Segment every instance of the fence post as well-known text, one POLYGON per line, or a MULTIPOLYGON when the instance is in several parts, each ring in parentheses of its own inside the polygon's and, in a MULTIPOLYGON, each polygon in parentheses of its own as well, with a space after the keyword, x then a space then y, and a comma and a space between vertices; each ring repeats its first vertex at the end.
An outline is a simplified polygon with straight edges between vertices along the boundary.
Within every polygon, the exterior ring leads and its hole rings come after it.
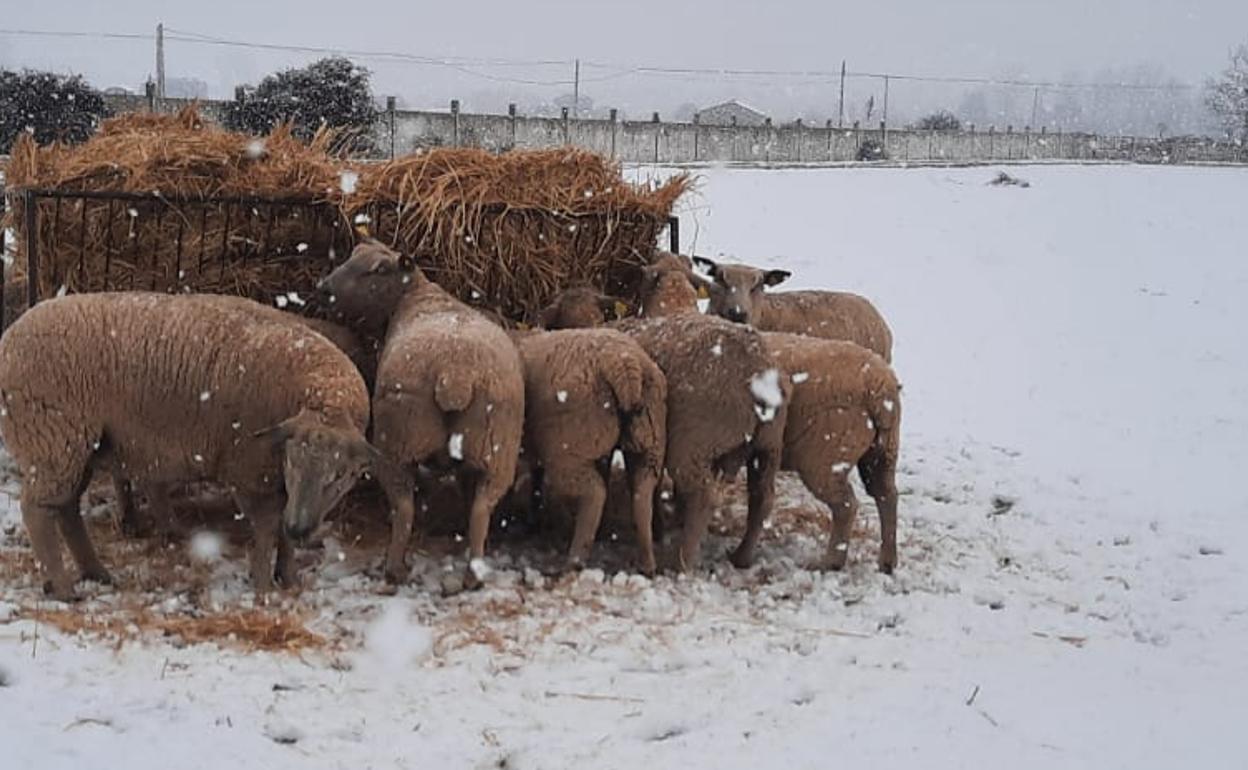
POLYGON ((1055 158, 1060 160, 1065 158, 1062 152, 1062 131, 1060 127, 1057 130, 1057 144, 1055 158))
POLYGON ((735 162, 738 158, 737 146, 738 144, 738 133, 737 129, 738 125, 737 117, 734 115, 730 115, 730 123, 732 142, 731 160, 735 162))
POLYGON ((802 119, 798 117, 795 121, 796 151, 796 156, 799 163, 802 161, 802 149, 803 127, 802 119))
POLYGON ((460 142, 460 103, 458 99, 452 99, 450 103, 450 108, 452 117, 453 139, 453 146, 459 146, 460 142))
POLYGON ((392 96, 387 96, 386 101, 386 106, 390 137, 390 158, 393 160, 396 154, 396 97, 392 96))
POLYGON ((618 112, 617 108, 611 108, 609 112, 610 128, 610 147, 611 157, 614 161, 616 157, 617 147, 618 112))
POLYGON ((563 142, 565 145, 570 144, 569 108, 565 107, 562 107, 560 116, 561 120, 563 137, 563 142))
POLYGON ((679 223, 679 217, 675 216, 669 216, 668 220, 669 234, 669 251, 674 254, 679 254, 680 234, 679 223))
POLYGON ((1130 160, 1132 163, 1136 162, 1136 137, 1133 135, 1130 139, 1130 146, 1129 150, 1130 156, 1130 160))
POLYGON ((656 110, 652 115, 652 122, 655 126, 654 139, 654 163, 658 164, 660 155, 660 140, 661 126, 659 113, 656 110))
POLYGON ((993 160, 995 155, 995 125, 990 125, 988 131, 989 146, 988 151, 988 160, 993 160))
POLYGON ((772 128, 772 119, 768 117, 764 119, 764 125, 766 133, 765 148, 765 162, 770 164, 771 156, 771 151, 773 135, 772 128))
POLYGON ((832 145, 833 141, 832 120, 828 118, 825 123, 825 129, 827 132, 826 161, 831 162, 832 158, 832 145))
POLYGON ((854 159, 857 160, 861 147, 861 139, 860 124, 857 120, 853 122, 853 128, 855 140, 855 144, 854 159))
POLYGON ((699 159, 700 120, 699 116, 696 112, 692 118, 694 145, 693 159, 696 163, 699 159))
POLYGON ((517 144, 517 108, 515 103, 509 103, 508 110, 510 137, 510 148, 514 149, 517 144))
POLYGON ((147 100, 148 108, 149 112, 156 112, 156 85, 149 79, 145 84, 145 96, 147 100))
POLYGON ((1006 152, 1007 160, 1013 159, 1013 129, 1012 124, 1007 124, 1006 135, 1006 146, 1007 150, 1006 152))
POLYGON ((1031 125, 1024 126, 1025 137, 1024 158, 1030 160, 1031 158, 1031 125))
POLYGON ((27 267, 27 309, 33 308, 38 301, 39 287, 39 269, 37 249, 36 214, 37 199, 33 190, 27 190, 23 191, 24 222, 26 245, 27 267))

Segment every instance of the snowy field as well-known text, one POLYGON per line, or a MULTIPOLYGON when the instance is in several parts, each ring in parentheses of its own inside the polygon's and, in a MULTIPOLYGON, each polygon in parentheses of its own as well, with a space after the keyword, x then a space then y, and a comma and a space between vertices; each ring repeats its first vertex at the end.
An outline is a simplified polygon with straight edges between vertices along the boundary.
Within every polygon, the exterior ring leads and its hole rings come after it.
MULTIPOLYGON (((16 768, 283 767, 616 767, 819 768, 903 761, 914 767, 1118 768, 1243 767, 1248 755, 1248 660, 1248 487, 1237 474, 1248 472, 1248 216, 1248 172, 1233 169, 1044 166, 1011 168, 1030 188, 987 186, 995 169, 709 170, 683 214, 684 248, 793 270, 792 287, 839 287, 870 295, 893 325, 905 401, 899 570, 890 578, 875 572, 875 509, 865 500, 848 572, 833 575, 805 571, 823 546, 819 506, 787 477, 756 568, 736 572, 722 556, 744 519, 738 500, 718 523, 731 536, 709 537, 706 571, 651 581, 613 571, 631 547, 601 543, 605 569, 553 581, 526 567, 529 550, 502 546, 485 590, 443 599, 436 590, 444 559, 418 559, 415 584, 387 598, 372 575, 381 552, 330 542, 305 557, 310 586, 293 606, 331 646, 297 654, 256 652, 145 635, 69 635, 29 619, 37 602, 11 479, 0 502, 5 570, 0 595, 0 765, 16 768)), ((184 546, 168 551, 172 578, 154 580, 133 544, 110 543, 104 557, 124 584, 162 588, 151 593, 88 588, 91 599, 70 612, 122 617, 137 603, 168 617, 247 604, 241 547, 227 546, 225 560, 192 568, 184 546)))

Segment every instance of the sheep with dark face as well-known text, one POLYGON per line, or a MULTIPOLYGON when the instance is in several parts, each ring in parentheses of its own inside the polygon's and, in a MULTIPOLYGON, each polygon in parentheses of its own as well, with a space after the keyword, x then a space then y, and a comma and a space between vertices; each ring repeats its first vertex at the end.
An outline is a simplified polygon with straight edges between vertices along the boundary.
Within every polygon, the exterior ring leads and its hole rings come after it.
POLYGON ((781 284, 792 275, 786 270, 766 270, 742 264, 726 264, 695 256, 692 261, 707 271, 711 280, 709 312, 737 323, 749 324, 762 331, 786 332, 828 339, 851 341, 877 353, 887 362, 891 361, 893 338, 887 323, 870 301, 859 295, 845 292, 819 291, 766 292, 766 288, 781 284))
POLYGON ((385 334, 377 369, 373 403, 373 442, 389 461, 379 468, 379 478, 394 512, 392 535, 385 562, 385 576, 394 583, 407 577, 406 552, 415 518, 414 471, 424 463, 453 469, 472 490, 469 517, 470 562, 464 585, 479 586, 491 513, 513 483, 523 430, 525 382, 520 356, 506 332, 426 278, 412 260, 368 238, 356 246, 349 258, 320 283, 343 322, 370 334, 385 334))
POLYGON ((275 540, 278 576, 290 584, 294 578, 291 542, 308 536, 376 457, 364 436, 369 414, 367 392, 355 366, 329 340, 301 325, 289 323, 281 312, 238 297, 121 292, 69 296, 42 302, 24 314, 0 340, 0 435, 22 471, 22 513, 49 592, 61 599, 73 597, 73 581, 64 570, 56 531, 58 527, 84 577, 106 582, 110 576, 96 555, 79 513, 79 500, 95 467, 113 463, 124 477, 159 487, 195 481, 216 481, 229 488, 254 531, 250 576, 259 595, 271 589, 275 540))

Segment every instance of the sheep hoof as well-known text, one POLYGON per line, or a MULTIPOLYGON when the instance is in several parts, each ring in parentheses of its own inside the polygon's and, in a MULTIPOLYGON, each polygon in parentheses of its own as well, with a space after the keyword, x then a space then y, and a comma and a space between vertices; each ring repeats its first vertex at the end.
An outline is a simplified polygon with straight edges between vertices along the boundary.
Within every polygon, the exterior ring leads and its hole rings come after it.
POLYGON ((391 566, 387 566, 384 571, 384 578, 387 584, 396 586, 405 582, 408 575, 408 569, 404 566, 395 567, 391 566))
POLYGON ((76 603, 81 601, 82 597, 75 592, 72 585, 58 585, 53 580, 44 581, 43 588, 43 592, 48 596, 54 600, 67 603, 76 603))
POLYGON ((479 576, 469 567, 463 575, 462 582, 462 586, 463 590, 478 590, 483 586, 483 582, 479 576))
POLYGON ((882 561, 879 565, 879 571, 884 574, 889 575, 893 574, 895 566, 895 563, 882 561))
POLYGON ((743 551, 742 549, 738 549, 730 555, 730 562, 736 567, 740 569, 749 569, 753 564, 754 560, 754 556, 752 552, 743 551))
POLYGON ((102 566, 96 566, 82 570, 81 579, 85 581, 92 581, 102 585, 113 585, 113 578, 107 569, 102 566))

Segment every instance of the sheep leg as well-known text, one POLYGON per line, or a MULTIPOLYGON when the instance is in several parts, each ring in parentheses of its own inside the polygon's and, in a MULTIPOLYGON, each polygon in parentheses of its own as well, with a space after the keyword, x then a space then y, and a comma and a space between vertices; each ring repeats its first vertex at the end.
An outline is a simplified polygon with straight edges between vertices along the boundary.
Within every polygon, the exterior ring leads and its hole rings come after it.
POLYGON ((75 599, 73 587, 74 582, 64 569, 57 531, 56 521, 58 514, 56 508, 34 503, 27 494, 22 495, 21 508, 24 524, 31 542, 34 553, 44 578, 43 591, 54 598, 63 601, 71 601, 75 599))
POLYGON ((567 569, 581 569, 588 560, 601 520, 607 496, 607 488, 599 472, 592 465, 573 470, 562 469, 550 475, 557 480, 552 483, 552 497, 574 499, 576 503, 575 525, 566 564, 567 569))
POLYGON ((151 535, 150 521, 141 516, 138 510, 134 496, 132 483, 123 476, 115 466, 111 473, 116 503, 120 513, 120 528, 123 536, 130 538, 145 538, 151 535))
POLYGON ((409 574, 405 559, 416 515, 414 495, 415 488, 410 474, 398 467, 378 468, 377 475, 390 506, 392 518, 391 536, 384 563, 384 575, 387 583, 396 584, 404 582, 409 574))
POLYGON ((275 576, 278 583, 285 589, 295 589, 298 585, 298 578, 294 554, 294 547, 290 538, 286 536, 285 532, 279 531, 277 538, 277 546, 275 576))
POLYGON ((491 518, 494 509, 510 485, 509 481, 496 473, 492 474, 488 472, 477 481, 469 516, 469 531, 470 561, 465 575, 464 586, 469 590, 478 588, 483 584, 475 564, 484 559, 486 542, 491 518))
POLYGON ((674 479, 678 509, 684 511, 684 521, 683 542, 679 551, 678 570, 683 571, 694 570, 699 565, 701 540, 707 529, 711 513, 717 505, 718 491, 714 479, 708 473, 701 479, 674 479))
POLYGON ((72 501, 59 509, 57 519, 62 535, 68 546, 72 556, 80 571, 82 579, 104 584, 112 584, 111 576, 98 557, 79 510, 78 499, 72 501))
POLYGON ((830 508, 833 518, 833 528, 824 567, 837 572, 844 568, 847 562, 850 535, 858 509, 858 503, 845 473, 822 470, 817 472, 801 474, 803 481, 811 492, 826 505, 830 508))
POLYGON ((659 481, 657 471, 638 457, 628 456, 626 461, 631 497, 632 511, 637 535, 639 555, 639 570, 647 576, 653 576, 657 570, 653 534, 654 502, 659 481))
POLYGON ((731 562, 738 568, 747 568, 753 564, 756 547, 761 535, 764 523, 774 504, 774 489, 779 460, 776 452, 756 452, 747 467, 748 507, 746 532, 739 546, 730 557, 731 562))
POLYGON ((859 471, 865 487, 876 503, 879 515, 881 534, 881 545, 878 564, 881 572, 892 574, 897 562, 897 545, 896 538, 898 495, 895 483, 895 470, 892 463, 878 461, 875 457, 870 456, 859 462, 859 471))
POLYGON ((274 587, 274 552, 281 525, 281 508, 280 497, 248 496, 238 496, 236 500, 242 512, 251 523, 253 531, 253 544, 249 555, 251 580, 257 599, 264 601, 274 587))

